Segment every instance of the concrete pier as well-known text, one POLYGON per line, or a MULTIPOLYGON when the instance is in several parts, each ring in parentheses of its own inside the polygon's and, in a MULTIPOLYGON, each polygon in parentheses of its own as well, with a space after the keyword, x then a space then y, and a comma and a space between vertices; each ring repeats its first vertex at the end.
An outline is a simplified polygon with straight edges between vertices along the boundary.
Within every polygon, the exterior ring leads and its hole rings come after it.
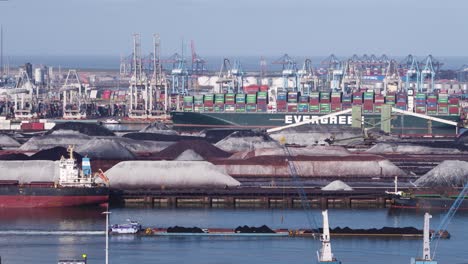
POLYGON ((314 208, 346 208, 361 207, 384 208, 390 206, 391 198, 386 194, 384 189, 366 188, 350 191, 325 191, 315 188, 304 188, 307 200, 302 201, 297 188, 278 188, 244 187, 232 189, 213 189, 181 190, 169 190, 139 191, 135 190, 119 192, 118 194, 111 194, 113 201, 128 205, 139 205, 161 207, 202 207, 231 208, 235 207, 250 208, 300 208, 303 202, 307 203, 314 208))

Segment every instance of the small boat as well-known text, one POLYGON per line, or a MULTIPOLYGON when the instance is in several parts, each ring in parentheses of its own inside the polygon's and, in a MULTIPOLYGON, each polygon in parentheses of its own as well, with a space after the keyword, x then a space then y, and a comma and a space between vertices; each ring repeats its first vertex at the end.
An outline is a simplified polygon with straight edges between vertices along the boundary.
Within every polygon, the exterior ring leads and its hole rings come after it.
POLYGON ((106 120, 102 122, 105 124, 120 124, 120 121, 119 120, 111 119, 106 119, 106 120))
POLYGON ((135 221, 129 221, 129 223, 123 224, 116 224, 111 226, 110 229, 111 233, 120 234, 135 234, 141 230, 142 230, 141 224, 135 221))

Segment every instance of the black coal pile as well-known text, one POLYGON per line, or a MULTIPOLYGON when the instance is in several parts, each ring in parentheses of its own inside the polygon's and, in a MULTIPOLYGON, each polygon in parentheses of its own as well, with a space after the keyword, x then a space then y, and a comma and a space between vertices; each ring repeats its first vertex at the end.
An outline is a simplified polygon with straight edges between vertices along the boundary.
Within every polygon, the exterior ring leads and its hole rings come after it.
POLYGON ((49 131, 45 134, 50 134, 54 131, 63 130, 70 130, 77 131, 80 133, 90 136, 115 136, 115 134, 108 129, 101 125, 78 122, 65 122, 67 123, 63 123, 57 124, 49 131))
POLYGON ((12 153, 8 154, 0 155, 0 160, 29 160, 29 156, 25 154, 21 153, 12 153))
POLYGON ((206 160, 220 158, 225 158, 231 156, 231 154, 222 150, 203 140, 184 140, 170 146, 158 153, 154 156, 156 159, 173 160, 175 159, 185 151, 190 149, 197 153, 206 160))
POLYGON ((177 135, 178 133, 170 128, 167 124, 160 122, 155 122, 151 124, 140 130, 140 132, 156 133, 160 134, 173 135, 177 135))
POLYGON ((173 226, 175 227, 171 227, 167 228, 167 233, 204 233, 204 232, 201 228, 195 227, 190 228, 177 226, 173 226))
POLYGON ((226 128, 217 128, 213 129, 208 129, 204 130, 199 134, 201 134, 205 135, 204 139, 211 143, 216 143, 230 135, 235 132, 240 131, 250 131, 251 133, 255 133, 251 130, 244 129, 226 128))
MULTIPOLYGON (((29 157, 29 160, 50 160, 54 161, 56 160, 60 160, 62 156, 68 159, 69 155, 69 154, 67 149, 63 147, 56 147, 48 149, 42 150, 29 157)), ((82 161, 83 156, 77 153, 78 152, 73 152, 74 158, 78 161, 76 162, 81 163, 82 161)))
POLYGON ((246 225, 242 226, 240 226, 235 229, 235 232, 238 233, 275 233, 273 230, 268 227, 269 226, 264 225, 260 227, 250 227, 246 225))
MULTIPOLYGON (((340 228, 342 227, 338 227, 334 228, 331 228, 330 231, 331 234, 370 234, 368 235, 375 234, 423 234, 423 231, 413 227, 384 227, 379 229, 375 228, 367 229, 353 229, 348 227, 340 228)), ((322 228, 319 228, 317 232, 317 230, 309 230, 304 233, 312 233, 312 231, 320 233, 324 232, 322 228)))
POLYGON ((239 130, 229 135, 229 137, 235 138, 254 137, 260 137, 265 141, 274 141, 266 132, 258 130, 239 130))
POLYGON ((170 142, 175 142, 183 140, 201 140, 205 139, 203 137, 185 136, 176 135, 162 134, 157 133, 141 132, 135 132, 133 133, 128 133, 124 135, 123 136, 123 137, 132 139, 137 140, 161 141, 170 142))

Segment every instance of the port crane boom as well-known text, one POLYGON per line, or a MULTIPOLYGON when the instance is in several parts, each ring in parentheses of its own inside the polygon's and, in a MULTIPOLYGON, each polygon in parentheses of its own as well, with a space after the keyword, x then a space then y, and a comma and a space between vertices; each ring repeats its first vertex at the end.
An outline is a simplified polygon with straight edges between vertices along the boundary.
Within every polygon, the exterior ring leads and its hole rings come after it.
MULTIPOLYGON (((457 211, 468 193, 468 181, 467 181, 456 199, 445 216, 443 218, 439 225, 435 231, 434 235, 432 236, 431 240, 435 240, 440 238, 440 234, 437 232, 442 232, 447 229, 448 226, 457 211)), ((434 258, 437 246, 437 242, 436 244, 432 258, 434 258)))

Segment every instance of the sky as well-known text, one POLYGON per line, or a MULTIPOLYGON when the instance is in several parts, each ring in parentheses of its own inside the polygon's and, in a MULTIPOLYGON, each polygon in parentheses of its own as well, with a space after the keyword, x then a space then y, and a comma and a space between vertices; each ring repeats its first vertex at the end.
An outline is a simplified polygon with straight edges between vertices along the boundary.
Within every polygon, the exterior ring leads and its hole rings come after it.
POLYGON ((280 56, 285 53, 295 56, 323 56, 333 53, 339 55, 366 54, 387 54, 393 56, 403 56, 407 54, 445 56, 468 56, 468 1, 462 0, 277 0, 9 0, 0 2, 0 24, 3 24, 5 38, 4 45, 5 55, 33 55, 50 56, 73 55, 123 55, 132 53, 132 33, 140 33, 143 53, 150 53, 153 33, 159 33, 161 37, 161 47, 163 55, 181 51, 182 40, 188 45, 184 52, 189 52, 188 42, 194 40, 198 55, 207 56, 280 56))

